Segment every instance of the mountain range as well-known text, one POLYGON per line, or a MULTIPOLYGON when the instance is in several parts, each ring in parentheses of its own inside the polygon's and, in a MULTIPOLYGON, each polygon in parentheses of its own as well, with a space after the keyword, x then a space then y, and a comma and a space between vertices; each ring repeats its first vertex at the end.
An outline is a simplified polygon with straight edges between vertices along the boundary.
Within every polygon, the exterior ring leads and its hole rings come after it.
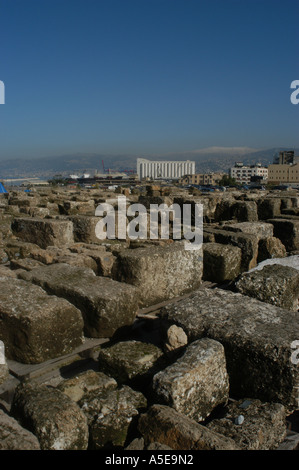
MULTIPOLYGON (((102 173, 110 169, 115 171, 136 170, 136 160, 138 156, 126 154, 114 155, 90 153, 88 154, 79 153, 74 154, 40 158, 21 158, 0 160, 0 178, 14 178, 31 177, 50 178, 58 174, 63 176, 67 176, 71 174, 80 174, 87 172, 92 174, 96 172, 102 173)), ((191 160, 196 162, 196 172, 200 173, 215 172, 227 172, 230 167, 234 165, 236 161, 241 161, 245 164, 249 165, 259 163, 266 166, 272 163, 275 156, 282 150, 295 150, 295 154, 299 156, 299 149, 285 148, 276 148, 258 149, 246 147, 209 147, 202 149, 194 150, 176 153, 140 155, 140 157, 152 160, 191 160)))

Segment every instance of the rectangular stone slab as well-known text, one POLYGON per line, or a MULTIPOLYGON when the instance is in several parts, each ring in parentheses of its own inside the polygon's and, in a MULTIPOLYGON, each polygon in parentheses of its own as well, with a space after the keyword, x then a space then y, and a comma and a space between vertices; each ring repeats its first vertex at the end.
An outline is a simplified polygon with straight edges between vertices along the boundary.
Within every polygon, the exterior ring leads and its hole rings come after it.
POLYGON ((12 229, 13 233, 24 241, 34 243, 43 248, 47 248, 47 246, 53 246, 62 247, 74 243, 73 229, 73 225, 71 221, 67 220, 23 218, 16 218, 12 224, 12 229))
POLYGON ((263 401, 276 401, 282 403, 289 409, 299 409, 298 395, 299 375, 298 367, 291 362, 291 356, 294 351, 291 346, 293 341, 298 340, 299 324, 298 313, 289 311, 242 295, 219 289, 203 289, 197 291, 188 298, 178 303, 164 308, 161 312, 162 318, 165 322, 167 328, 171 323, 182 327, 191 342, 203 337, 208 337, 216 340, 224 345, 230 382, 230 389, 233 396, 258 398, 263 401))
POLYGON ((7 278, 0 278, 0 338, 5 346, 5 353, 8 358, 24 363, 38 363, 70 353, 76 347, 83 343, 83 320, 80 311, 67 301, 55 296, 50 296, 41 288, 19 279, 7 278))
POLYGON ((53 294, 66 299, 78 308, 82 313, 84 321, 84 325, 85 335, 89 337, 98 337, 109 338, 120 328, 132 324, 136 316, 138 308, 138 296, 137 289, 133 286, 115 281, 107 278, 96 276, 91 269, 72 266, 62 263, 58 263, 41 268, 34 269, 30 272, 22 273, 19 275, 24 279, 30 281, 44 288, 49 294, 53 294))
POLYGON ((185 250, 184 245, 176 242, 167 247, 157 247, 130 249, 121 251, 112 271, 112 275, 114 279, 132 284, 138 288, 141 307, 146 307, 184 294, 198 288, 202 281, 203 262, 202 255, 202 248, 197 250, 185 250))

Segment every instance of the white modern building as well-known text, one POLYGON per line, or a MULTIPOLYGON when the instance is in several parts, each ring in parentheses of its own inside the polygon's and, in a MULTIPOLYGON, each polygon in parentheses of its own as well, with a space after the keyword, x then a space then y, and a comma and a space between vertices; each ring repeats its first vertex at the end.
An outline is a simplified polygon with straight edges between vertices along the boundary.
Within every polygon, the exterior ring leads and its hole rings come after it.
POLYGON ((230 168, 230 176, 236 180, 240 184, 249 184, 252 177, 260 177, 261 182, 266 182, 268 178, 268 168, 264 167, 260 164, 253 165, 247 166, 240 162, 236 162, 234 167, 230 168))
POLYGON ((141 158, 137 158, 137 173, 140 180, 144 178, 161 179, 178 179, 185 175, 191 175, 195 174, 195 162, 187 160, 188 161, 152 161, 141 158))

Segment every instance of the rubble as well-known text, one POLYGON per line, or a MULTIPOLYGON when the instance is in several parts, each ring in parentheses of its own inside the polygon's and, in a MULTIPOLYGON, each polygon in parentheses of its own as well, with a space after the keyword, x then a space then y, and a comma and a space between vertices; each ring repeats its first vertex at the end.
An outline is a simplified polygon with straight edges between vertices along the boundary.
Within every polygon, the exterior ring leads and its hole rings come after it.
POLYGON ((221 434, 234 440, 239 447, 244 450, 271 450, 276 449, 286 436, 286 415, 285 408, 280 403, 263 403, 259 400, 243 399, 232 403, 227 407, 224 416, 220 419, 216 419, 207 424, 208 429, 212 430, 217 433, 221 434), (242 415, 242 420, 236 419, 242 415))
MULTIPOLYGON (((0 441, 0 449, 128 450, 173 451, 212 450, 267 450, 298 447, 298 330, 298 252, 298 191, 242 191, 232 188, 222 192, 205 193, 193 188, 146 183, 132 188, 118 187, 115 192, 100 187, 92 189, 61 187, 36 189, 28 193, 13 191, 0 196, 0 345, 5 347, 6 357, 0 355, 0 407, 0 441), (159 218, 159 239, 150 239, 151 229, 148 225, 147 239, 116 238, 99 240, 95 229, 100 219, 95 212, 97 205, 106 202, 117 208, 119 193, 127 197, 127 206, 139 202, 145 205, 149 222, 151 204, 178 204, 182 210, 185 204, 203 204, 203 248, 198 250, 187 250, 182 232, 180 240, 175 240, 170 213, 170 239, 161 239, 161 218, 159 218)), ((116 216, 116 229, 121 220, 116 216)), ((195 225, 195 209, 191 223, 195 225)), ((133 220, 128 214, 126 223, 133 220)))
POLYGON ((175 304, 163 308, 161 313, 167 329, 173 323, 183 329, 191 342, 206 336, 219 342, 224 346, 231 393, 235 396, 249 396, 265 401, 276 401, 282 403, 289 409, 293 410, 299 407, 297 390, 299 378, 298 368, 290 360, 292 352, 291 343, 296 340, 299 329, 299 320, 297 314, 243 295, 219 289, 202 288, 195 292, 190 297, 175 304))

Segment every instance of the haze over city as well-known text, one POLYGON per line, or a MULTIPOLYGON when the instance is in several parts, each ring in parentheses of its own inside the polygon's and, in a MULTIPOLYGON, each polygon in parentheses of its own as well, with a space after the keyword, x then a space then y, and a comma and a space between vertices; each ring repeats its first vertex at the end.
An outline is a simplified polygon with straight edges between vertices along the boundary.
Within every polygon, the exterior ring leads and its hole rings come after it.
POLYGON ((243 153, 266 148, 299 146, 298 129, 298 108, 290 102, 290 83, 299 77, 297 55, 297 34, 298 2, 291 0, 282 1, 190 0, 86 0, 25 0, 0 0, 1 28, 1 57, 0 80, 5 83, 5 105, 0 106, 0 160, 37 158, 76 154, 112 154, 149 155, 178 154, 213 147, 227 148, 238 147, 243 153))

